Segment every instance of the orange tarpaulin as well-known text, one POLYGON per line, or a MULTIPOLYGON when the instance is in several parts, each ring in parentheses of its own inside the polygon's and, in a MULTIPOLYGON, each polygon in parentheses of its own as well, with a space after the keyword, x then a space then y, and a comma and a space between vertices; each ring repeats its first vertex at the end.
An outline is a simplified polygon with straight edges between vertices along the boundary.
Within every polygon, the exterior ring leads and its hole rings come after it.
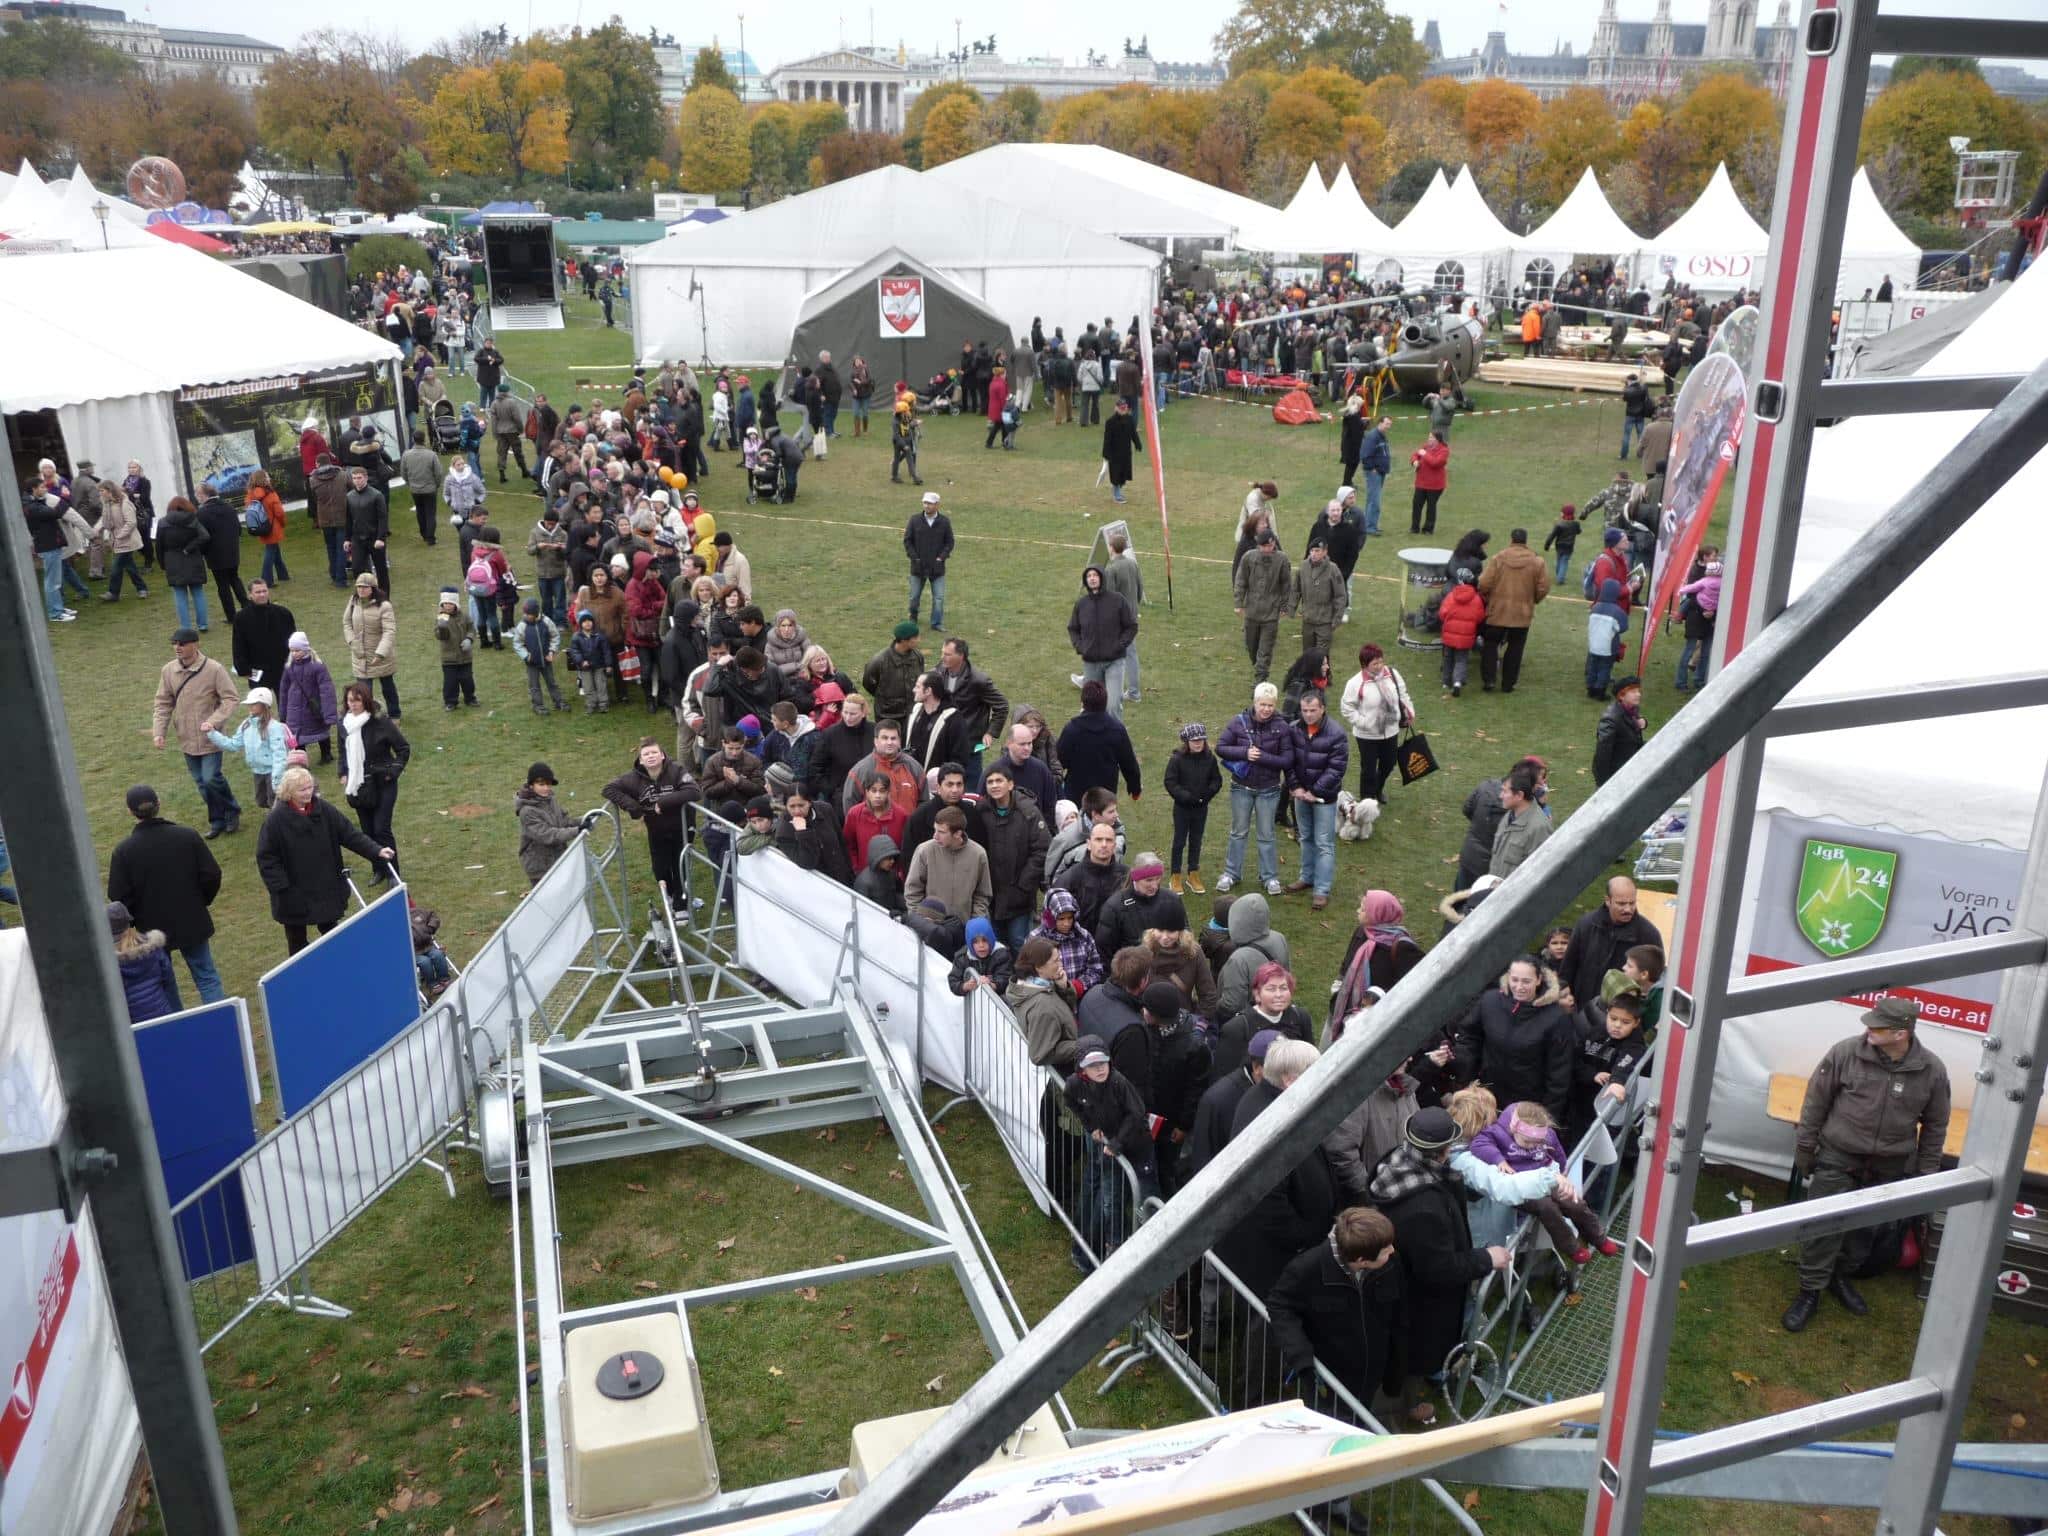
POLYGON ((170 221, 161 221, 144 226, 148 232, 174 243, 190 247, 208 254, 221 254, 232 249, 227 244, 198 230, 170 221))
POLYGON ((1303 390, 1296 389, 1288 392, 1275 402, 1272 411, 1275 420, 1283 424, 1297 425, 1314 423, 1325 419, 1317 410, 1309 395, 1303 390))

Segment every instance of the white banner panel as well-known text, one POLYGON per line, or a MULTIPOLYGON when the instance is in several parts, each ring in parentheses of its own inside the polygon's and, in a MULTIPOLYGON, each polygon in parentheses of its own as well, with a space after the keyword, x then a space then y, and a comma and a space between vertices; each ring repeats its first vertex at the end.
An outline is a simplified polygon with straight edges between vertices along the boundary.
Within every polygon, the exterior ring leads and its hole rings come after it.
POLYGON ((506 1059, 522 1022, 540 999, 545 999, 586 950, 595 929, 589 901, 588 837, 571 844, 499 929, 463 970, 459 995, 470 1026, 489 1034, 495 1059, 506 1059), (518 956, 521 978, 515 987, 510 957, 518 956))

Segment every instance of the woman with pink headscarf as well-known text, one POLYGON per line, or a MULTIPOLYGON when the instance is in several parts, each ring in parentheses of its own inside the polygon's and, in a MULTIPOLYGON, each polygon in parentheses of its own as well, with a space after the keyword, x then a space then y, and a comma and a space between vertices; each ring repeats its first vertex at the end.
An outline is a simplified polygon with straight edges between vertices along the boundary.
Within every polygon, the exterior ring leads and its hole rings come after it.
POLYGON ((1345 1020, 1363 1006, 1369 989, 1376 988, 1384 996, 1423 958, 1420 946, 1403 924, 1405 909, 1398 898, 1384 889, 1373 888, 1364 892, 1358 907, 1358 925, 1347 950, 1328 1025, 1327 1044, 1333 1044, 1342 1034, 1345 1020))

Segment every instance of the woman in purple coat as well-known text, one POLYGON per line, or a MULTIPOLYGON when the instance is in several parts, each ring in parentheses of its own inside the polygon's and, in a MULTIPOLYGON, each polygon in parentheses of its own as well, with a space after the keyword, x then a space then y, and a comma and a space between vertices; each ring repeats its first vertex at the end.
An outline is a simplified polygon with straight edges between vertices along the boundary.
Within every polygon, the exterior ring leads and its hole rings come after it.
POLYGON ((321 764, 333 761, 331 735, 339 716, 334 684, 326 664, 313 652, 309 637, 302 631, 292 633, 288 640, 288 659, 277 686, 278 714, 303 750, 317 742, 321 764))

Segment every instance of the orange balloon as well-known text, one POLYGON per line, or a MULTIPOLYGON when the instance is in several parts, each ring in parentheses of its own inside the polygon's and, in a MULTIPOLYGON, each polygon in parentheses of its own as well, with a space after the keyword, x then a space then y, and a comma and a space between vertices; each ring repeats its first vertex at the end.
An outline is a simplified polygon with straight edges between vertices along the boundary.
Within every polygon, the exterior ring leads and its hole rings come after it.
POLYGON ((664 466, 659 469, 659 477, 664 485, 673 486, 674 470, 664 466))
POLYGON ((687 490, 689 483, 688 476, 682 472, 672 471, 670 482, 673 488, 679 492, 687 490))

